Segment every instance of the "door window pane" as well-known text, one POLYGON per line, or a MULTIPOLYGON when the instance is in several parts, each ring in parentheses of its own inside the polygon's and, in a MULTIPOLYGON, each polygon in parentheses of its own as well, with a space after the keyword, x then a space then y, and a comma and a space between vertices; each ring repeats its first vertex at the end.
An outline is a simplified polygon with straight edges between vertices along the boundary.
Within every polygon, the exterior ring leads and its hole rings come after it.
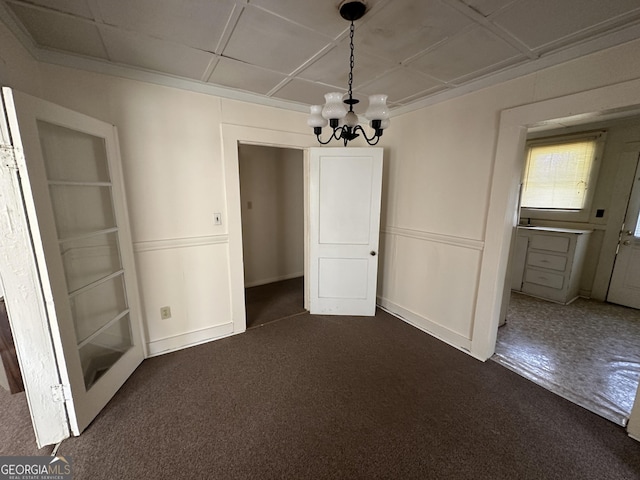
POLYGON ((69 293, 81 288, 122 269, 122 265, 118 245, 117 232, 107 233, 73 241, 63 242, 60 246, 68 289, 69 293))
POLYGON ((49 181, 102 182, 110 182, 104 139, 39 120, 38 128, 47 175, 49 181))
POLYGON ((87 390, 123 355, 132 345, 129 316, 125 315, 108 328, 103 331, 90 342, 83 346, 79 351, 85 384, 87 390))
POLYGON ((110 187, 50 185, 50 190, 58 236, 61 240, 67 238, 116 227, 110 187))
POLYGON ((128 308, 123 281, 123 276, 120 275, 75 296, 70 299, 73 320, 74 320, 77 342, 80 343, 96 332, 128 308))

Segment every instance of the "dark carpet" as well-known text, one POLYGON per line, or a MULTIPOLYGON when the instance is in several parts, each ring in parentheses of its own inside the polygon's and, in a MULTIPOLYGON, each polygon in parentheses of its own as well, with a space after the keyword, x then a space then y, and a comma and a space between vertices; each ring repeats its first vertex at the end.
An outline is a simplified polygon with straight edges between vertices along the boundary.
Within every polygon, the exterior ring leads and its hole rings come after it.
POLYGON ((39 449, 37 447, 25 393, 21 392, 12 395, 0 386, 0 456, 17 456, 50 455, 54 447, 50 446, 39 449))
POLYGON ((640 444, 628 437, 622 428, 539 387, 494 362, 482 363, 379 310, 375 317, 324 317, 305 314, 275 322, 233 337, 146 360, 81 437, 63 441, 59 453, 73 458, 76 479, 544 479, 640 479, 640 444))
POLYGON ((245 300, 246 306, 247 328, 250 328, 263 325, 270 322, 305 312, 304 305, 304 277, 290 279, 245 289, 245 300))

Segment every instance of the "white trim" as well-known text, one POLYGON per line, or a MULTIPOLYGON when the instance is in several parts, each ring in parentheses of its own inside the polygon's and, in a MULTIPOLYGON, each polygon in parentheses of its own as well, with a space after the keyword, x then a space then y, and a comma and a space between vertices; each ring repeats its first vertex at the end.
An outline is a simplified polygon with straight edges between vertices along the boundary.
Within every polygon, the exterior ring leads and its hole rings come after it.
MULTIPOLYGON (((256 127, 243 126, 221 123, 221 127, 222 146, 221 144, 225 181, 225 197, 227 208, 226 217, 228 222, 229 275, 232 317, 235 332, 240 333, 246 331, 246 316, 242 233, 238 144, 243 143, 305 150, 305 183, 308 178, 308 148, 314 144, 315 140, 311 132, 305 134, 296 132, 280 131, 256 127)), ((308 232, 305 230, 305 277, 307 277, 308 259, 308 232)), ((308 288, 305 288, 305 306, 308 305, 308 288)), ((305 211, 307 211, 307 200, 305 196, 305 211)))
POLYGON ((484 242, 479 240, 465 238, 422 231, 396 227, 388 226, 380 230, 386 234, 395 235, 427 241, 433 242, 480 251, 483 251, 484 247, 484 242))
POLYGON ((245 281, 245 288, 249 288, 253 287, 281 281, 287 280, 304 276, 304 271, 268 278, 262 279, 247 283, 245 281))
POLYGON ((391 110, 391 116, 398 116, 430 106, 470 93, 508 81, 594 53, 632 41, 640 39, 640 24, 634 24, 584 42, 541 57, 537 60, 506 69, 493 74, 489 74, 479 79, 452 89, 440 92, 418 101, 391 110))
POLYGON ((472 354, 481 359, 488 359, 494 352, 507 268, 512 232, 515 225, 519 182, 524 164, 522 156, 528 127, 542 122, 564 118, 583 118, 586 123, 598 113, 598 119, 607 113, 636 108, 640 105, 640 78, 612 85, 504 110, 501 114, 485 233, 485 249, 482 257, 472 338, 472 354))
POLYGON ((157 340, 152 341, 147 344, 148 353, 147 358, 156 356, 216 340, 234 334, 233 322, 229 322, 223 324, 204 328, 181 334, 170 336, 157 340))
POLYGON ((278 98, 270 97, 248 92, 220 86, 215 84, 134 67, 111 63, 101 60, 67 54, 52 50, 38 49, 37 58, 40 62, 92 72, 169 87, 235 100, 294 111, 308 113, 309 106, 278 98))
POLYGON ((385 311, 416 328, 430 335, 467 354, 474 356, 470 351, 471 347, 471 340, 431 320, 401 306, 383 297, 377 297, 378 306, 385 311))
POLYGON ((228 243, 229 239, 227 234, 219 234, 221 235, 216 235, 167 239, 134 242, 134 250, 136 253, 159 250, 165 250, 179 248, 185 248, 228 243))

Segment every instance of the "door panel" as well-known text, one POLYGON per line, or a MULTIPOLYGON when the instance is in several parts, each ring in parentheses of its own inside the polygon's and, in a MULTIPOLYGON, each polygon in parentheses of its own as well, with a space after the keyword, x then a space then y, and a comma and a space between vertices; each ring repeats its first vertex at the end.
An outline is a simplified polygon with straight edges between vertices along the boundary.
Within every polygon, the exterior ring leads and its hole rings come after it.
MULTIPOLYGON (((640 309, 640 223, 639 219, 640 213, 640 162, 638 164, 625 218, 624 224, 622 225, 617 254, 607 297, 608 302, 614 303, 634 308, 640 309)), ((628 154, 639 158, 638 152, 628 154)))
POLYGON ((24 155, 18 162, 19 175, 40 278, 61 380, 72 394, 66 401, 71 431, 77 436, 89 424, 143 359, 144 355, 141 336, 137 286, 115 127, 108 124, 27 95, 3 88, 3 94, 7 107, 7 115, 13 146, 24 151, 24 155))
POLYGON ((382 148, 346 148, 315 148, 310 150, 310 312, 316 314, 355 315, 375 315, 380 209, 382 173, 382 148))

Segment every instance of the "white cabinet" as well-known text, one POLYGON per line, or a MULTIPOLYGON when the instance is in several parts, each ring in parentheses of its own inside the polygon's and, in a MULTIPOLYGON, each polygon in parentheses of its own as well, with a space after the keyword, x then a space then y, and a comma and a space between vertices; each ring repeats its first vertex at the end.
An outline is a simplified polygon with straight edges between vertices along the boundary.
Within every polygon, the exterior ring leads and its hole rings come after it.
POLYGON ((517 273, 512 280, 512 289, 538 297, 564 304, 568 304, 577 298, 579 294, 580 279, 588 242, 591 231, 559 228, 535 227, 518 227, 517 231, 518 243, 521 247, 519 253, 514 259, 513 271, 517 273), (524 245, 526 245, 526 256, 524 253, 524 245))

